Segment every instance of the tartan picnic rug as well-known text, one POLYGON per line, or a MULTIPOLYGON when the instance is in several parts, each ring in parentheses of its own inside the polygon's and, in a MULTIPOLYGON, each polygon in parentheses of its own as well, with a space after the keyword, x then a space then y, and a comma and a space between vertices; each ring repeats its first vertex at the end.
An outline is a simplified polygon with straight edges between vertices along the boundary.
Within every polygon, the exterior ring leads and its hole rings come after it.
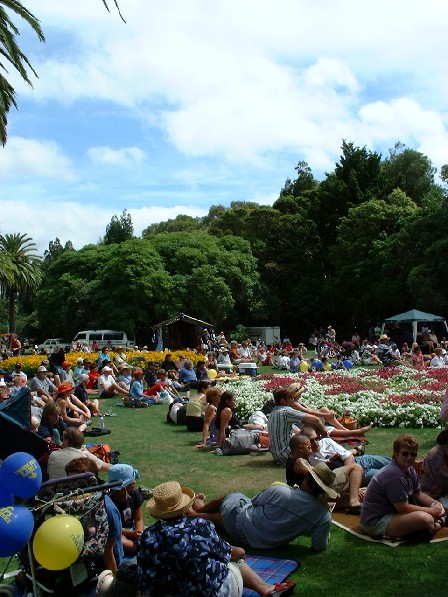
MULTIPOLYGON (((287 577, 290 574, 300 566, 299 562, 293 560, 253 555, 246 555, 246 563, 266 582, 274 584, 278 582, 283 582, 287 577)), ((243 597, 258 597, 258 593, 249 589, 243 589, 243 597)))

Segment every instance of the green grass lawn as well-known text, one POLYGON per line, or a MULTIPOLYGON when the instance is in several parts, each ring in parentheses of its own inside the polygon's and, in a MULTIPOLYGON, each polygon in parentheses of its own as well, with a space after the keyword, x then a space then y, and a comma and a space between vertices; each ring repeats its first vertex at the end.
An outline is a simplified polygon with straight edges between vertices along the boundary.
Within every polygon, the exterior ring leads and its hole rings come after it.
MULTIPOLYGON (((120 462, 129 463, 137 467, 141 474, 141 483, 150 487, 168 480, 176 480, 212 498, 233 491, 240 491, 252 496, 272 482, 284 480, 284 469, 274 465, 270 454, 217 457, 210 451, 206 452, 195 448, 202 434, 187 432, 185 428, 166 423, 166 406, 154 406, 148 409, 134 410, 113 406, 115 399, 100 407, 104 411, 111 408, 118 416, 106 418, 106 424, 113 432, 104 438, 113 449, 121 451, 120 462)), ((445 596, 447 592, 444 574, 447 544, 390 547, 360 540, 336 527, 332 527, 330 547, 322 554, 312 554, 309 549, 309 538, 300 538, 284 548, 273 551, 271 555, 296 559, 302 565, 291 578, 298 583, 297 593, 331 593, 338 596, 362 594, 367 595, 445 596)), ((365 452, 390 455, 393 440, 400 432, 394 429, 372 429, 368 434, 369 443, 365 452)), ((434 445, 437 429, 405 430, 414 433, 419 439, 422 454, 434 445)), ((152 520, 148 515, 145 520, 150 524, 152 520)))
MULTIPOLYGON (((112 449, 120 451, 120 462, 131 464, 140 470, 140 484, 152 487, 164 481, 175 480, 205 494, 210 499, 234 491, 241 491, 251 497, 274 481, 284 481, 284 469, 275 465, 270 454, 218 457, 211 451, 198 450, 195 446, 201 437, 201 433, 188 433, 185 427, 171 425, 166 422, 167 407, 162 405, 144 409, 127 409, 117 405, 117 398, 101 402, 101 412, 113 411, 117 416, 105 418, 105 423, 112 433, 99 438, 85 438, 90 442, 108 442, 112 449)), ((300 569, 290 577, 297 583, 297 594, 330 594, 340 597, 356 595, 389 596, 445 596, 447 591, 444 573, 448 543, 413 545, 405 545, 395 548, 361 540, 333 526, 329 548, 321 554, 314 554, 309 550, 310 538, 299 538, 286 547, 272 551, 268 554, 300 561, 300 569)), ((391 455, 392 441, 402 430, 380 428, 368 432, 366 452, 391 455)), ((421 455, 434 445, 438 430, 434 429, 405 430, 418 436, 421 455)), ((147 525, 153 522, 150 516, 145 514, 147 525)), ((263 368, 265 372, 272 372, 272 368, 263 368)))

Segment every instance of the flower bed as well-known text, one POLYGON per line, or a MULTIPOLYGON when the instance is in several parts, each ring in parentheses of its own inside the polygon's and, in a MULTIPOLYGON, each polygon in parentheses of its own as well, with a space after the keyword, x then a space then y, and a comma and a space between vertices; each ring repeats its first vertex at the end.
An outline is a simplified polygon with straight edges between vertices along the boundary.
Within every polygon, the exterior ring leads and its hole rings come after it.
POLYGON ((258 409, 268 400, 272 398, 272 391, 277 388, 300 380, 306 384, 306 390, 302 398, 310 407, 318 409, 323 406, 334 410, 339 417, 347 408, 362 426, 371 423, 379 427, 439 427, 441 422, 439 416, 445 391, 448 386, 448 368, 431 369, 420 371, 410 369, 392 368, 375 370, 362 368, 358 368, 348 371, 335 371, 301 374, 268 375, 260 376, 256 379, 244 378, 234 382, 230 382, 238 397, 237 412, 240 417, 247 418, 254 410, 258 409))

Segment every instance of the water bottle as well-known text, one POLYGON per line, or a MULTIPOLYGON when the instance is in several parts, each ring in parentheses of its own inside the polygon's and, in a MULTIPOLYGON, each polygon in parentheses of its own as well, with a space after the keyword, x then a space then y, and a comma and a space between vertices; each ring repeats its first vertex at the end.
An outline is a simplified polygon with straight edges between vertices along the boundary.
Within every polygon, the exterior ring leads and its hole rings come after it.
POLYGON ((217 456, 223 456, 223 450, 221 448, 217 447, 216 446, 214 453, 217 456))
POLYGON ((106 429, 105 424, 104 416, 102 414, 100 417, 100 428, 103 432, 106 429))

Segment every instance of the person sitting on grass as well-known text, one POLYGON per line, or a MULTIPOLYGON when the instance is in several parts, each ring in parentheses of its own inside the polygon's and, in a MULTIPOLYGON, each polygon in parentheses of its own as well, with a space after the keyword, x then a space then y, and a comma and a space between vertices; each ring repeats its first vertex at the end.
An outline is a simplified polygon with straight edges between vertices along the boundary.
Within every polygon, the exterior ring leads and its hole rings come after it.
POLYGON ((125 406, 140 408, 143 407, 147 407, 157 403, 158 399, 157 395, 150 397, 145 394, 143 382, 144 374, 143 370, 137 367, 134 371, 132 383, 131 382, 129 397, 124 397, 124 402, 125 406))
POLYGON ((429 541, 445 522, 445 510, 442 504, 421 490, 420 482, 414 467, 418 449, 418 442, 414 436, 406 434, 396 438, 393 444, 393 455, 392 462, 375 475, 367 489, 361 510, 361 526, 366 533, 374 537, 381 537, 385 536, 415 540, 429 541))
POLYGON ((217 409, 215 420, 216 427, 218 431, 218 435, 217 446, 222 449, 226 438, 232 429, 245 428, 251 430, 264 430, 263 426, 255 423, 243 423, 237 416, 234 411, 235 411, 237 400, 235 393, 227 390, 221 394, 217 409))
POLYGON ((125 396, 129 396, 129 390, 122 384, 116 382, 112 374, 113 372, 112 368, 108 364, 102 367, 101 375, 98 379, 97 383, 98 391, 100 398, 109 398, 114 397, 118 394, 125 396))
POLYGON ((271 453, 276 463, 284 466, 290 454, 289 441, 292 435, 300 429, 305 424, 309 424, 314 426, 322 437, 327 437, 327 432, 320 419, 316 416, 302 412, 292 407, 294 400, 293 395, 289 393, 286 388, 278 388, 273 392, 275 405, 268 418, 268 429, 271 453))
POLYGON ((90 394, 90 392, 97 393, 98 389, 97 388, 97 384, 98 380, 101 375, 98 371, 98 368, 96 363, 90 363, 88 366, 88 371, 89 381, 87 385, 87 389, 90 394))
POLYGON ((448 509, 448 429, 445 429, 438 434, 436 441, 437 445, 430 450, 426 455, 423 461, 422 468, 422 473, 420 477, 421 486, 423 491, 431 496, 441 502, 444 507, 448 509))
POLYGON ((60 412, 60 408, 53 400, 49 400, 43 408, 41 420, 37 432, 37 434, 49 443, 52 443, 60 446, 62 443, 63 432, 68 428, 66 423, 62 419, 60 412))
POLYGON ((314 466, 319 462, 324 462, 333 469, 339 466, 348 466, 355 462, 361 465, 364 471, 362 485, 367 486, 375 474, 381 469, 391 462, 391 458, 379 455, 363 454, 363 446, 359 446, 351 450, 347 450, 342 446, 330 437, 326 437, 318 439, 317 433, 313 426, 309 425, 305 425, 300 432, 310 438, 312 450, 307 460, 314 466))
POLYGON ((187 517, 196 495, 190 488, 182 487, 175 481, 169 481, 154 488, 153 497, 147 502, 147 509, 150 515, 157 519, 156 523, 146 529, 140 539, 137 557, 137 597, 159 596, 163 595, 190 596, 199 595, 204 597, 241 595, 244 586, 255 591, 263 597, 284 597, 293 592, 295 584, 289 581, 283 583, 271 584, 264 581, 244 562, 245 550, 239 547, 233 547, 217 535, 214 524, 202 517, 187 517))
POLYGON ((111 491, 110 496, 120 513, 122 525, 122 535, 121 539, 125 555, 135 555, 137 552, 138 541, 144 529, 144 525, 142 507, 143 499, 141 493, 135 486, 135 480, 140 477, 138 471, 128 464, 117 464, 109 467, 108 472, 108 482, 121 481, 122 487, 111 491))
POLYGON ((92 454, 88 450, 83 449, 84 435, 78 428, 70 427, 63 432, 62 441, 62 449, 51 452, 48 459, 47 470, 49 478, 52 479, 65 476, 65 466, 73 459, 81 457, 86 457, 92 460, 95 464, 98 471, 105 471, 112 465, 104 462, 92 454))
POLYGON ((210 386, 210 380, 204 380, 206 379, 199 381, 197 389, 197 394, 191 397, 186 406, 186 424, 187 430, 192 432, 197 431, 203 431, 204 413, 207 407, 206 392, 210 386))
POLYGON ((317 552, 325 550, 328 544, 332 517, 327 505, 328 500, 334 500, 338 495, 334 488, 337 476, 323 462, 314 467, 308 466, 308 471, 299 488, 294 488, 282 483, 271 485, 251 499, 241 493, 232 493, 206 503, 203 494, 199 494, 192 507, 187 515, 202 517, 225 529, 226 533, 236 542, 246 544, 255 549, 274 549, 284 545, 303 535, 311 536, 311 548, 317 552))
POLYGON ((222 392, 221 388, 217 386, 207 389, 205 393, 207 405, 204 414, 204 419, 202 432, 202 442, 196 445, 197 448, 205 448, 214 444, 217 440, 217 430, 215 420, 217 409, 222 392))
POLYGON ((89 381, 89 376, 86 374, 82 374, 78 376, 78 380, 74 392, 75 396, 79 399, 81 403, 85 405, 90 411, 90 416, 100 416, 99 405, 98 399, 90 399, 87 389, 87 385, 89 381))
POLYGON ((42 365, 37 368, 36 374, 33 378, 30 385, 30 390, 37 393, 37 395, 43 402, 47 402, 52 399, 57 389, 56 385, 48 378, 47 374, 48 372, 45 366, 42 365))
POLYGON ((188 384, 192 388, 197 388, 198 384, 198 379, 195 371, 193 367, 193 363, 191 359, 186 359, 179 373, 179 382, 184 385, 188 384))
POLYGON ((84 432, 87 428, 86 421, 86 417, 72 410, 72 405, 70 401, 70 396, 72 392, 72 387, 68 384, 60 384, 55 397, 55 401, 58 405, 60 409, 61 417, 68 427, 78 427, 81 432, 84 432))
POLYGON ((330 410, 324 407, 316 410, 310 408, 300 399, 302 395, 306 390, 306 386, 299 383, 292 383, 287 388, 287 392, 293 396, 293 400, 292 407, 307 414, 313 415, 319 417, 326 426, 326 429, 329 436, 335 439, 353 436, 362 436, 372 428, 372 425, 365 426, 357 429, 348 429, 338 421, 333 410, 330 410))
POLYGON ((123 387, 125 387, 129 390, 132 380, 132 368, 128 363, 124 363, 119 367, 118 372, 117 383, 123 387))
MULTIPOLYGON (((339 467, 334 470, 336 476, 333 488, 337 491, 339 495, 336 499, 336 507, 342 508, 346 508, 346 513, 351 514, 359 514, 361 507, 360 497, 364 495, 365 491, 360 489, 363 477, 363 469, 361 465, 354 462, 346 466, 339 467)), ((308 458, 312 452, 311 441, 306 435, 300 434, 295 434, 291 438, 289 442, 291 453, 286 464, 286 480, 288 485, 292 487, 296 486, 300 486, 309 469, 308 462, 308 458)))

